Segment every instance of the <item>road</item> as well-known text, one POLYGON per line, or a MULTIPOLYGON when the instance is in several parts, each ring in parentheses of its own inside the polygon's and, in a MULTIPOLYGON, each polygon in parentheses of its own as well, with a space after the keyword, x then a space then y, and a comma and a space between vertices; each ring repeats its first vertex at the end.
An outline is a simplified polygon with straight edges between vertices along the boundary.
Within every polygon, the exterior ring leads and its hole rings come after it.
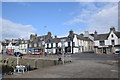
POLYGON ((73 61, 71 63, 67 63, 63 65, 59 65, 51 67, 44 68, 40 68, 36 70, 32 71, 25 72, 24 74, 16 75, 12 76, 8 76, 6 77, 17 78, 118 78, 118 65, 117 61, 118 63, 117 57, 118 59, 118 55, 105 55, 89 54, 73 54, 72 57, 73 61))

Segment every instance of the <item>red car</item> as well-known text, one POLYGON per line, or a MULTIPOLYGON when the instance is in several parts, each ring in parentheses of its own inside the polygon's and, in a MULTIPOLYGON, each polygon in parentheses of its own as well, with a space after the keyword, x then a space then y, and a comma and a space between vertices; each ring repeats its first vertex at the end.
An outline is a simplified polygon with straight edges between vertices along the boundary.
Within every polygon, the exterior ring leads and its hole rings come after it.
POLYGON ((9 52, 6 54, 11 55, 12 55, 12 52, 9 52))

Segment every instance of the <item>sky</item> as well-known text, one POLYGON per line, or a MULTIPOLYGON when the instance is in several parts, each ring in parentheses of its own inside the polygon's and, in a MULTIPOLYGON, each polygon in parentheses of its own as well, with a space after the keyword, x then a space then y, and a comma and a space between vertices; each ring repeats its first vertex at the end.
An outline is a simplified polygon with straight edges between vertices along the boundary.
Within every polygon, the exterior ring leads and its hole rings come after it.
POLYGON ((2 21, 2 31, 0 31, 2 33, 2 37, 3 41, 5 39, 20 38, 29 39, 29 35, 34 33, 39 35, 43 35, 47 34, 48 31, 52 33, 53 36, 57 35, 58 37, 67 36, 69 31, 72 30, 77 34, 84 33, 84 31, 88 31, 92 34, 95 30, 99 33, 104 33, 109 32, 109 28, 113 26, 117 29, 118 25, 118 3, 116 2, 2 2, 2 17, 0 17, 0 21, 2 21))

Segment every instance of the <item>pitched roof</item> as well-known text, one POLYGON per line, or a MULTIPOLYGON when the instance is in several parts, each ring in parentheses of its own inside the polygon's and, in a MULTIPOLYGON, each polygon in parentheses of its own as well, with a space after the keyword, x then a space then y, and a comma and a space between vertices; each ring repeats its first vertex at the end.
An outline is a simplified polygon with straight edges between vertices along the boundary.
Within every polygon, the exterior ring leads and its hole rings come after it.
POLYGON ((117 37, 120 38, 120 32, 114 32, 117 37))
POLYGON ((99 34, 93 39, 96 40, 106 40, 109 34, 110 33, 105 33, 107 34, 99 34))
POLYGON ((51 39, 45 42, 48 43, 56 43, 61 42, 62 39, 65 39, 65 41, 70 42, 71 41, 69 37, 60 37, 62 38, 57 38, 51 39))
POLYGON ((8 46, 9 43, 2 43, 2 46, 8 46))
POLYGON ((89 37, 85 37, 82 35, 77 35, 77 38, 81 40, 88 41, 92 41, 89 37))

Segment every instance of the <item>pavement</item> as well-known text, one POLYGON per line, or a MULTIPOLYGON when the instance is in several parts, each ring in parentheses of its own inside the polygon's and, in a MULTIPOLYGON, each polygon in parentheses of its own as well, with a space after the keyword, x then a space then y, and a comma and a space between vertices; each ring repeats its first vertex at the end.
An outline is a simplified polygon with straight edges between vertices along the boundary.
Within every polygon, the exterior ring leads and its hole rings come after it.
POLYGON ((100 55, 92 54, 88 53, 90 54, 74 54, 70 55, 72 56, 72 61, 71 63, 67 63, 63 65, 58 65, 50 67, 44 68, 39 68, 35 70, 26 72, 23 74, 16 75, 6 76, 6 78, 118 78, 118 57, 119 59, 118 55, 100 55))

